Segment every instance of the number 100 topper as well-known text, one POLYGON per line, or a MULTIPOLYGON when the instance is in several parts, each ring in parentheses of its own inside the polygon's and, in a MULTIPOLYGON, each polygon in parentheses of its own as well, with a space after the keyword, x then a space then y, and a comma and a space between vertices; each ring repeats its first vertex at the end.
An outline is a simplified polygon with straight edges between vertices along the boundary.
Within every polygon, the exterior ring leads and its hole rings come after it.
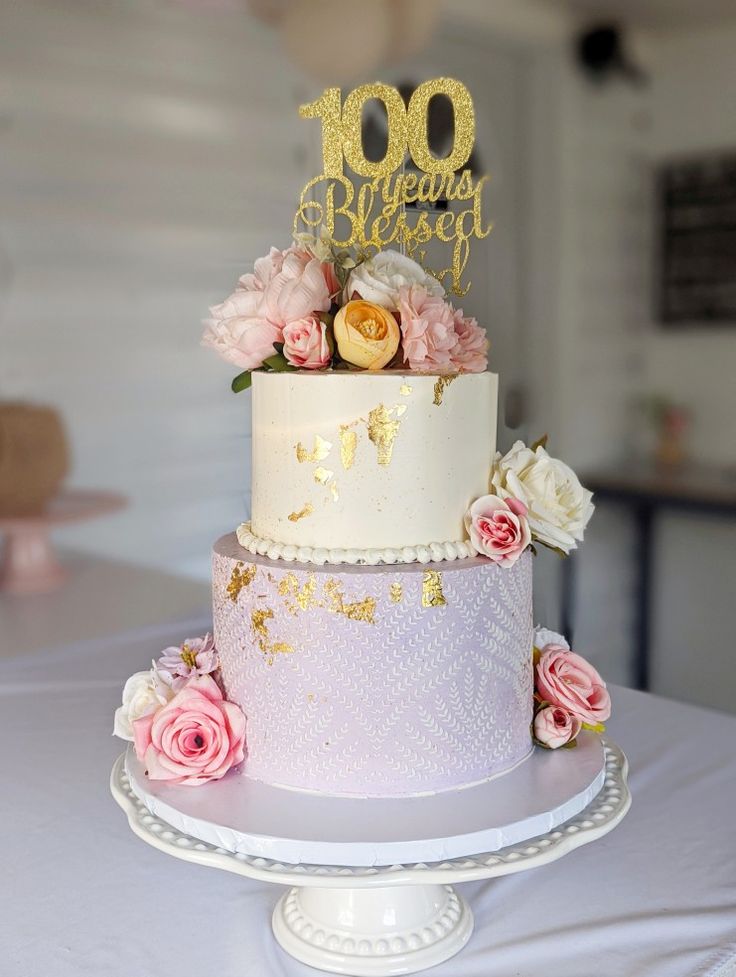
POLYGON ((395 242, 423 264, 427 251, 421 247, 434 238, 453 245, 451 265, 442 269, 427 269, 455 295, 466 295, 471 283, 461 283, 470 252, 470 238, 486 238, 492 225, 482 225, 482 194, 487 175, 474 181, 470 169, 462 169, 471 155, 475 137, 475 117, 472 99, 466 86, 452 78, 439 78, 419 84, 406 107, 397 88, 381 83, 363 85, 350 92, 341 106, 341 89, 328 87, 316 101, 299 107, 302 118, 322 119, 323 172, 309 181, 302 191, 294 222, 294 238, 309 237, 314 229, 322 229, 333 249, 355 249, 359 260, 395 242), (427 110, 432 96, 443 94, 452 101, 454 116, 454 144, 446 158, 437 158, 429 151, 427 110), (376 162, 364 158, 361 129, 364 104, 373 98, 382 101, 388 118, 388 140, 384 158, 376 162), (420 209, 414 222, 407 220, 406 205, 434 204, 440 199, 467 203, 467 208, 433 213, 420 209), (366 178, 356 189, 344 172, 345 161, 356 175, 366 178), (336 221, 340 218, 347 222, 347 237, 337 238, 336 221), (407 151, 419 173, 403 169, 407 151))

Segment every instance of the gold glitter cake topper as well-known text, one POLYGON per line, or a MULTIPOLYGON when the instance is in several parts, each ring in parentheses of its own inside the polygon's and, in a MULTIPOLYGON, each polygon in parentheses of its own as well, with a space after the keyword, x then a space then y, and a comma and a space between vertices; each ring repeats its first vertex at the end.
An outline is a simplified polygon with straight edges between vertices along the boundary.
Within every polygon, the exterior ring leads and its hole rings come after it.
POLYGON ((482 194, 487 176, 474 180, 471 170, 463 168, 471 156, 475 138, 475 117, 472 99, 466 86, 452 78, 437 78, 418 85, 406 106, 397 88, 381 83, 362 85, 350 92, 342 103, 340 88, 327 88, 318 99, 299 108, 302 119, 320 118, 322 125, 323 172, 309 181, 303 189, 294 221, 294 238, 323 229, 335 249, 354 248, 360 260, 395 243, 408 255, 424 264, 427 244, 432 238, 452 245, 451 263, 445 268, 427 269, 455 295, 466 295, 471 283, 461 281, 469 256, 471 238, 486 238, 492 226, 482 222, 482 194), (436 158, 429 148, 427 112, 431 99, 440 94, 451 100, 454 116, 454 143, 446 157, 436 158), (388 134, 384 159, 372 162, 365 157, 362 140, 362 120, 364 105, 373 98, 382 102, 386 113, 388 134), (440 200, 461 205, 459 209, 430 210, 440 200), (365 181, 355 185, 344 173, 344 164, 365 181), (415 207, 416 221, 408 219, 406 207, 415 207), (405 167, 407 151, 414 165, 410 170, 405 167), (341 237, 337 225, 339 220, 345 228, 341 237))

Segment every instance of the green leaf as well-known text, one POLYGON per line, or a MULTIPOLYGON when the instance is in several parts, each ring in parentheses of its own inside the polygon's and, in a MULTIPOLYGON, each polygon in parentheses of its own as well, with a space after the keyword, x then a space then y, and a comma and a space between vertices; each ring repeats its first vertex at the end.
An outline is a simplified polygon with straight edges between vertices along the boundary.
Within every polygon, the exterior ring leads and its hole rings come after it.
POLYGON ((592 723, 582 722, 582 728, 599 734, 605 732, 605 724, 601 723, 597 723, 591 724, 592 723))
POLYGON ((291 365, 281 353, 278 353, 273 356, 265 360, 263 365, 275 372, 281 372, 294 371, 296 368, 291 365))
POLYGON ((245 371, 233 378, 231 385, 231 389, 235 393, 245 390, 251 387, 252 381, 252 376, 251 371, 245 371))
POLYGON ((531 445, 530 450, 535 452, 538 447, 546 448, 549 436, 546 432, 543 436, 538 439, 531 445))
POLYGON ((284 343, 275 343, 274 342, 273 347, 277 354, 282 355, 283 355, 284 343))

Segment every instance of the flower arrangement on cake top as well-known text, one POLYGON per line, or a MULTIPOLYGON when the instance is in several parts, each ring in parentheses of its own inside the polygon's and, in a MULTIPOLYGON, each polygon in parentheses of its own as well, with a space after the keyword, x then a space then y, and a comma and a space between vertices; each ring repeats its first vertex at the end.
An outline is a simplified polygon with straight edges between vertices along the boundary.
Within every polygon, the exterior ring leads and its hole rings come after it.
POLYGON ((231 383, 235 393, 250 386, 252 371, 351 369, 369 370, 400 369, 434 374, 483 372, 487 366, 488 340, 478 322, 450 304, 441 283, 409 256, 387 249, 367 258, 357 258, 347 251, 336 251, 328 239, 304 235, 284 252, 275 248, 255 262, 253 273, 242 275, 235 290, 222 304, 211 307, 202 342, 242 371, 231 383))
POLYGON ((121 706, 115 712, 113 734, 133 743, 136 755, 145 765, 148 778, 194 787, 220 778, 245 758, 245 717, 238 705, 225 699, 220 681, 218 657, 212 637, 208 634, 200 638, 188 639, 181 645, 167 648, 149 670, 137 672, 128 679, 124 687, 121 706))

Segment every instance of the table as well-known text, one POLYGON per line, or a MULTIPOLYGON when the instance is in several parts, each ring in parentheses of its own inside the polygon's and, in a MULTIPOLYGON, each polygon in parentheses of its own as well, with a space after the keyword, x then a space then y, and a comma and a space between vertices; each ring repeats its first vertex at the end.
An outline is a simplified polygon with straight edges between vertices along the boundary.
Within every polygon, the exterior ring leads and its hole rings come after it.
MULTIPOLYGON (((646 464, 627 462, 613 468, 583 474, 581 482, 594 493, 595 503, 606 502, 624 505, 631 511, 636 531, 634 561, 636 602, 632 651, 631 675, 634 687, 647 691, 650 683, 651 614, 651 593, 656 570, 654 558, 654 536, 656 517, 661 510, 680 511, 721 518, 736 518, 736 470, 684 466, 669 470, 646 464)), ((572 641, 575 619, 575 576, 577 553, 563 561, 561 622, 563 631, 572 641)))
MULTIPOLYGON (((195 977, 316 977, 316 972, 287 958, 272 940, 269 920, 279 889, 172 859, 140 843, 108 793, 109 770, 122 745, 109 734, 123 681, 133 671, 144 667, 160 648, 208 629, 209 620, 197 618, 164 627, 148 628, 0 662, 0 726, 5 758, 0 817, 3 828, 3 884, 0 888, 1 973, 21 977, 195 977)), ((735 977, 736 968, 736 718, 625 689, 613 689, 615 716, 608 730, 629 756, 634 806, 614 833, 542 869, 463 887, 474 907, 477 929, 462 955, 431 971, 437 977, 592 977, 735 977)))
POLYGON ((94 518, 117 511, 127 504, 126 497, 114 492, 76 489, 64 489, 49 502, 43 512, 33 515, 0 518, 0 533, 6 536, 0 563, 0 589, 19 594, 34 594, 52 591, 62 585, 66 578, 66 569, 57 560, 51 540, 51 533, 57 527, 94 518))

